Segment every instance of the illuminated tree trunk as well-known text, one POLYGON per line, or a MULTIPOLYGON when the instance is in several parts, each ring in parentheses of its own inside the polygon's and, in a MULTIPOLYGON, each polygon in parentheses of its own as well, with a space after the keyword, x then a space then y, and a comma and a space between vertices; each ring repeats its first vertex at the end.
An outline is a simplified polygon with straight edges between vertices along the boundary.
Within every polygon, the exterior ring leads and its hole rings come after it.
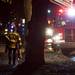
POLYGON ((24 0, 24 5, 25 17, 26 23, 30 21, 31 20, 32 12, 32 0, 24 0))

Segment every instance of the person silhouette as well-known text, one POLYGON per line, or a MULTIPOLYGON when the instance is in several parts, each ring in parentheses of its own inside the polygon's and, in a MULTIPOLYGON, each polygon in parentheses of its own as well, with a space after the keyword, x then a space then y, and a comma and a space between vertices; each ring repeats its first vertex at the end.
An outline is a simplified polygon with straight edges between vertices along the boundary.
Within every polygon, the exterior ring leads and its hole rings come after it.
POLYGON ((16 51, 20 49, 16 49, 20 47, 17 47, 21 45, 19 45, 21 41, 19 34, 16 32, 10 32, 6 37, 9 42, 8 41, 7 45, 6 49, 7 48, 6 50, 8 50, 8 59, 9 59, 8 63, 11 64, 12 62, 12 57, 13 59, 13 65, 15 65, 16 61, 16 51))

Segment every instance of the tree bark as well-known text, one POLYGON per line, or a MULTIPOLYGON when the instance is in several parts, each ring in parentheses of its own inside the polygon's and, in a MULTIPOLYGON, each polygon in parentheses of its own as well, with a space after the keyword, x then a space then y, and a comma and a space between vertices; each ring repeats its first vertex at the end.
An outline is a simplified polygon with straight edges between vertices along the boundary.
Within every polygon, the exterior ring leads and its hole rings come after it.
POLYGON ((45 63, 44 60, 44 44, 45 32, 44 34, 45 30, 47 20, 46 22, 47 17, 46 19, 47 15, 46 17, 47 13, 47 10, 48 0, 32 0, 32 16, 31 20, 28 24, 29 33, 28 34, 27 40, 26 51, 25 62, 20 66, 18 68, 15 72, 16 73, 12 75, 23 74, 32 75, 32 72, 40 66, 44 64, 45 63))
POLYGON ((25 17, 26 23, 30 21, 31 20, 32 12, 32 0, 24 0, 24 5, 25 17))

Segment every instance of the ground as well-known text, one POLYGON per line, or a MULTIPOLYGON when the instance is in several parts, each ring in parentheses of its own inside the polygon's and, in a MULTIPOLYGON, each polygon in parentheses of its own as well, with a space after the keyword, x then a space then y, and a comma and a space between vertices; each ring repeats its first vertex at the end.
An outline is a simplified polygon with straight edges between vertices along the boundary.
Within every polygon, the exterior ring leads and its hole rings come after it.
POLYGON ((49 55, 45 55, 45 59, 46 63, 40 67, 40 68, 35 71, 33 75, 75 75, 75 62, 73 61, 68 57, 64 56, 61 52, 57 53, 48 53, 50 52, 46 53, 49 55))
MULTIPOLYGON (((32 75, 75 75, 75 61, 71 60, 71 58, 66 55, 64 55, 64 52, 60 51, 56 52, 52 52, 48 51, 50 52, 45 52, 44 54, 45 64, 40 66, 32 75)), ((0 75, 11 75, 14 70, 17 68, 15 67, 11 66, 13 65, 9 66, 8 64, 8 61, 7 54, 4 53, 4 51, 1 51, 0 54, 0 75)), ((73 52, 75 50, 71 50, 73 51, 69 54, 73 55, 71 54, 73 53, 74 56, 74 52, 73 52)), ((18 62, 17 62, 15 63, 20 63, 18 62)), ((3 46, 2 48, 4 48, 3 46)), ((65 49, 64 50, 65 52, 65 49)))

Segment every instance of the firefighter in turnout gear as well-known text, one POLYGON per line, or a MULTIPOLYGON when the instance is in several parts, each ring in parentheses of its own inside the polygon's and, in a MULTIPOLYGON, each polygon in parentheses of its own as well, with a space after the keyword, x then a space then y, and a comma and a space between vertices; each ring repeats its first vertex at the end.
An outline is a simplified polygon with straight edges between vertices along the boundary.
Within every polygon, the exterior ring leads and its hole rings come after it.
POLYGON ((16 50, 18 54, 18 58, 20 56, 19 49, 22 46, 21 39, 19 35, 17 32, 10 32, 6 37, 8 39, 8 47, 7 48, 8 51, 7 51, 8 53, 9 62, 8 63, 11 64, 12 62, 11 61, 13 60, 13 65, 15 65, 15 62, 16 62, 16 50), (18 51, 17 50, 18 50, 18 51))

